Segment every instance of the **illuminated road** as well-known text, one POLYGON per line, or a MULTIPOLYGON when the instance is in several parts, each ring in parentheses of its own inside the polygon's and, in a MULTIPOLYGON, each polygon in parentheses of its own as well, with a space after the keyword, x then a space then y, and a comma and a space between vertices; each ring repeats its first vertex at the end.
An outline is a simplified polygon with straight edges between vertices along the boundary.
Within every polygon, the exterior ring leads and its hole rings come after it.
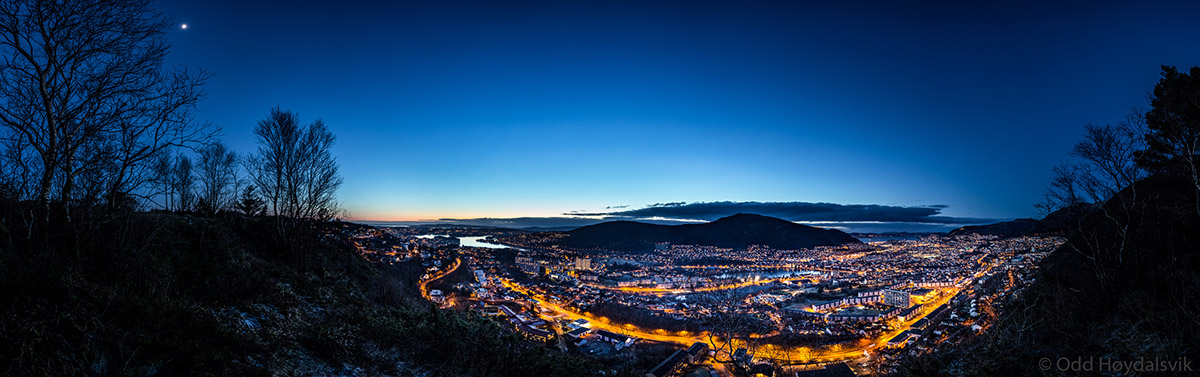
POLYGON ((660 295, 667 294, 684 294, 700 292, 707 292, 734 289, 760 285, 764 285, 777 282, 783 282, 799 280, 811 280, 816 277, 809 276, 769 279, 754 281, 749 281, 736 284, 723 285, 714 287, 705 287, 692 289, 682 288, 655 288, 633 287, 623 287, 617 288, 601 285, 588 285, 599 289, 612 290, 633 293, 643 293, 660 295))
POLYGON ((507 280, 502 280, 503 284, 513 290, 538 298, 539 304, 542 308, 548 309, 558 314, 573 319, 584 319, 588 321, 593 329, 602 329, 650 340, 690 345, 695 342, 707 342, 707 337, 700 334, 691 336, 684 331, 684 335, 672 335, 667 332, 647 332, 631 325, 623 326, 609 323, 606 319, 591 317, 569 310, 530 292, 524 288, 507 280))
POLYGON ((423 297, 427 300, 433 300, 429 294, 428 289, 428 283, 442 278, 454 272, 461 264, 461 258, 456 258, 452 266, 448 269, 439 272, 439 274, 432 276, 428 279, 422 280, 419 285, 419 289, 423 297))
MULTIPOLYGON (((883 347, 893 337, 911 328, 912 324, 927 316, 934 309, 947 302, 957 294, 959 289, 948 290, 938 299, 926 304, 921 314, 909 321, 903 322, 894 330, 871 339, 857 341, 854 346, 834 345, 819 349, 800 347, 785 350, 776 348, 772 345, 763 345, 754 351, 754 358, 791 362, 827 362, 851 360, 863 357, 866 352, 877 347, 883 347)), ((685 332, 674 334, 661 330, 656 330, 649 332, 629 324, 623 325, 610 323, 607 319, 591 317, 569 310, 547 300, 543 297, 532 293, 523 287, 506 280, 501 280, 504 285, 514 290, 538 299, 539 306, 571 319, 584 319, 590 322, 593 329, 603 329, 649 340, 674 343, 688 346, 695 342, 709 343, 715 350, 725 343, 711 343, 706 332, 693 335, 685 332)), ((744 341, 734 339, 729 350, 744 346, 744 341)))

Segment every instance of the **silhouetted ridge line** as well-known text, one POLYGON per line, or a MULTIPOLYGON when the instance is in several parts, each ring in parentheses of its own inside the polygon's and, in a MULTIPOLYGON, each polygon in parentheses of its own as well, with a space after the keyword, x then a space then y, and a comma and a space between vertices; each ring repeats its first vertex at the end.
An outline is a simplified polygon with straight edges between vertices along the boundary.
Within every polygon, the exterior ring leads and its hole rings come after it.
POLYGON ((562 246, 579 249, 589 249, 593 248, 632 252, 646 252, 654 249, 654 243, 698 245, 740 249, 755 245, 764 245, 777 249, 801 249, 822 246, 834 246, 861 241, 839 230, 817 228, 767 216, 740 213, 707 223, 676 225, 659 225, 628 221, 614 221, 582 227, 567 233, 562 246))

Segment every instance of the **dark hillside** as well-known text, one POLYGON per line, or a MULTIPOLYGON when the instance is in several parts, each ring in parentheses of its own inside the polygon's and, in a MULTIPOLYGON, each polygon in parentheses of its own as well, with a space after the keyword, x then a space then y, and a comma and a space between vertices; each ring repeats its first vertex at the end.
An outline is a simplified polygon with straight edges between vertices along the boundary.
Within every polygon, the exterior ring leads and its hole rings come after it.
POLYGON ((953 236, 975 234, 987 236, 1012 237, 1034 233, 1038 225, 1038 220, 1025 218, 991 224, 966 226, 948 232, 948 235, 953 236))
POLYGON ((475 376, 590 375, 596 368, 587 361, 565 356, 539 344, 523 341, 491 320, 473 315, 434 310, 415 294, 412 282, 381 272, 358 255, 338 230, 342 226, 320 225, 289 239, 287 248, 278 242, 273 220, 224 215, 214 218, 169 214, 133 214, 109 220, 88 236, 35 237, 29 242, 9 211, 0 241, 0 327, 0 375, 28 376, 125 375, 310 375, 475 376))
POLYGON ((1200 354, 1200 320, 1200 217, 1196 214, 1191 183, 1184 178, 1160 175, 1138 182, 1080 220, 1080 225, 1069 241, 1044 260, 1040 277, 1023 296, 1009 303, 1000 322, 976 339, 911 362, 901 374, 928 375, 1043 375, 1037 364, 1041 358, 1107 357, 1113 360, 1161 359, 1173 361, 1183 357, 1196 361, 1200 354))
POLYGON ((1017 219, 993 224, 970 226, 966 226, 953 230, 947 233, 951 236, 975 234, 1003 237, 1015 237, 1031 235, 1060 234, 1065 234, 1074 229, 1078 228, 1080 219, 1085 217, 1096 208, 1087 204, 1077 204, 1053 212, 1047 215, 1042 219, 1017 219))

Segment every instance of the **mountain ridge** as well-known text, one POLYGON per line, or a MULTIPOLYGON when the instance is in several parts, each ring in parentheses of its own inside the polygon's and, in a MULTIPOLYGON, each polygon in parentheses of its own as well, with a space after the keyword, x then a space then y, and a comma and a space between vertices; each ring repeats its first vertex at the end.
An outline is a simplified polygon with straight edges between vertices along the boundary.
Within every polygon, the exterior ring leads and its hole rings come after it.
POLYGON ((1094 210, 1096 206, 1085 204, 1078 204, 1060 209, 1048 214, 1041 219, 1022 218, 991 224, 966 226, 952 230, 946 234, 953 236, 976 234, 985 236, 989 235, 1003 237, 1014 237, 1043 234, 1064 234, 1081 218, 1094 210))
POLYGON ((839 230, 812 227, 777 218, 754 214, 739 213, 709 222, 700 224, 664 225, 627 221, 614 221, 586 226, 567 232, 562 245, 572 248, 585 249, 595 248, 631 252, 647 252, 653 250, 655 243, 685 244, 740 249, 755 245, 764 245, 779 249, 801 249, 819 246, 832 246, 862 242, 848 234, 839 230))

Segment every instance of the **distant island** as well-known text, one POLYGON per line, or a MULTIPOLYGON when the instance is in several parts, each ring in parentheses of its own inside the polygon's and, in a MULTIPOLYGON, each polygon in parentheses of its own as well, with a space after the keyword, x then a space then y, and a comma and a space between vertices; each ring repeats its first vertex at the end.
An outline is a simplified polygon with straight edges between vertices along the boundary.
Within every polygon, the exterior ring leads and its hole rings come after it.
POLYGON ((659 243, 711 246, 723 248, 743 249, 753 245, 762 245, 777 249, 802 249, 820 246, 831 246, 862 243, 843 231, 808 226, 781 219, 754 214, 739 213, 707 223, 676 225, 661 225, 627 221, 614 221, 582 227, 568 232, 559 242, 561 246, 574 249, 601 249, 628 252, 650 252, 659 243))

